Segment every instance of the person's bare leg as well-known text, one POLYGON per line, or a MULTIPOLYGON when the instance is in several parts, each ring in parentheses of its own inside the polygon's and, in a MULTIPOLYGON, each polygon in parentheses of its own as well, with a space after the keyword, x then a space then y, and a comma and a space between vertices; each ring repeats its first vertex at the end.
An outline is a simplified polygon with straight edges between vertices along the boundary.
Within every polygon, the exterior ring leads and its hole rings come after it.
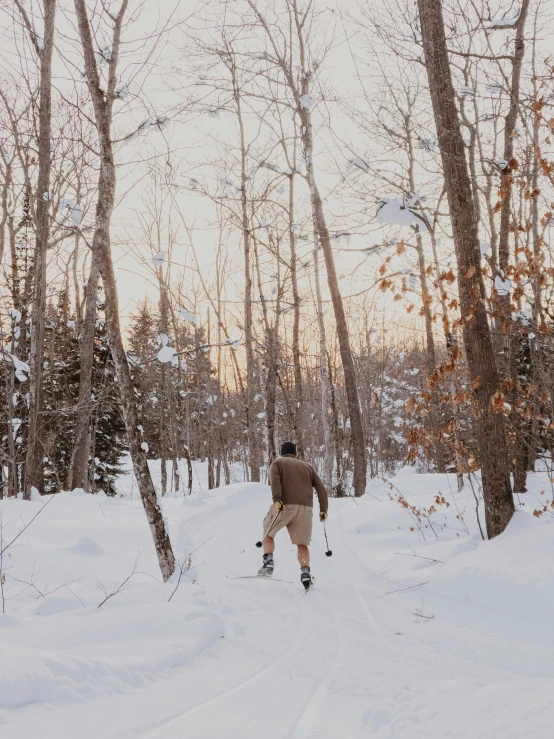
POLYGON ((298 545, 298 560, 301 567, 308 567, 310 564, 310 555, 308 546, 304 545, 298 545))
POLYGON ((264 554, 268 554, 269 553, 273 554, 275 547, 275 542, 274 538, 266 535, 266 536, 263 540, 262 545, 263 543, 263 550, 264 554))

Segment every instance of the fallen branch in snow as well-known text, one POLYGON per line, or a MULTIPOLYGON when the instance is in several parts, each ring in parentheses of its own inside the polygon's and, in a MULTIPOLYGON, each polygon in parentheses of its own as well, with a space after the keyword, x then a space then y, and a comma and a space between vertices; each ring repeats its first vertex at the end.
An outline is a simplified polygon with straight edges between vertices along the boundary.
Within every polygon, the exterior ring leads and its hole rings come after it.
POLYGON ((434 619, 434 615, 427 615, 423 614, 420 610, 416 609, 416 610, 417 611, 413 612, 413 615, 424 620, 430 620, 434 619))
POLYGON ((384 597, 388 595, 403 592, 411 591, 413 590, 421 587, 428 583, 430 581, 426 581, 409 587, 401 589, 399 589, 387 592, 380 596, 378 597, 384 597))
POLYGON ((128 582, 136 573, 138 562, 138 558, 136 559, 132 572, 118 585, 117 581, 114 587, 109 594, 101 582, 97 580, 97 583, 104 593, 105 597, 101 603, 96 608, 101 608, 107 601, 116 595, 124 591, 128 582))
POLYGON ((433 563, 444 564, 444 562, 433 558, 425 557, 421 555, 418 555, 414 553, 410 554, 406 553, 397 553, 399 552, 395 553, 399 556, 407 556, 414 557, 422 559, 427 560, 433 563))
POLYGON ((434 615, 427 615, 422 612, 423 604, 423 598, 421 598, 421 606, 420 608, 416 608, 413 614, 417 619, 421 619, 425 621, 428 621, 434 619, 434 615))

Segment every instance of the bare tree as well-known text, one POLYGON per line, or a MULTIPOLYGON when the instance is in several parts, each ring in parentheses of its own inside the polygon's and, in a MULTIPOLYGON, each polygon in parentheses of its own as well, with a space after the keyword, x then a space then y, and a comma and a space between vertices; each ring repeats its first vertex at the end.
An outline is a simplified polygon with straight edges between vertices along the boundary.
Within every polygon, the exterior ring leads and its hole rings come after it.
POLYGON ((494 406, 495 398, 499 398, 499 379, 495 361, 495 354, 486 312, 486 295, 481 268, 477 217, 471 192, 471 183, 464 151, 465 146, 461 132, 447 49, 441 0, 418 0, 418 5, 425 59, 442 162, 457 259, 462 329, 470 376, 477 403, 477 425, 488 536, 492 538, 502 533, 513 515, 514 506, 506 457, 506 436, 503 417, 494 406))
POLYGON ((110 348, 116 369, 133 467, 156 549, 163 578, 167 581, 174 571, 175 560, 148 466, 145 452, 142 448, 133 386, 121 334, 117 290, 110 245, 110 226, 115 200, 116 172, 111 134, 112 114, 121 25, 128 6, 128 0, 123 0, 117 15, 110 15, 114 25, 113 47, 110 52, 115 61, 110 70, 110 76, 113 80, 112 86, 105 94, 101 85, 90 24, 85 0, 74 0, 83 55, 87 83, 94 109, 100 152, 100 169, 93 250, 97 250, 106 300, 106 317, 110 348))
POLYGON ((308 24, 313 20, 312 3, 301 9, 297 0, 287 0, 281 19, 286 25, 287 32, 283 33, 278 21, 271 25, 254 0, 247 0, 258 22, 266 34, 270 48, 269 57, 279 68, 290 93, 293 105, 300 122, 301 139, 306 170, 306 179, 309 190, 314 220, 324 258, 337 328, 349 413, 354 462, 353 486, 356 496, 365 494, 366 476, 366 461, 364 437, 355 370, 350 343, 348 324, 339 285, 324 206, 316 178, 314 162, 314 138, 312 120, 313 92, 310 85, 316 61, 309 58, 306 33, 308 24), (294 53, 294 48, 288 48, 288 43, 281 43, 290 36, 296 49, 299 74, 295 74, 290 55, 294 53))
POLYGON ((42 38, 35 30, 20 0, 15 1, 40 61, 39 126, 38 156, 39 166, 36 194, 35 217, 36 243, 33 270, 33 291, 29 372, 28 442, 25 466, 23 491, 25 499, 30 500, 32 485, 41 488, 41 475, 43 451, 40 445, 42 375, 43 367, 44 321, 46 302, 46 263, 50 229, 50 220, 49 209, 50 200, 52 104, 52 65, 54 42, 56 0, 43 0, 43 20, 44 26, 42 38))

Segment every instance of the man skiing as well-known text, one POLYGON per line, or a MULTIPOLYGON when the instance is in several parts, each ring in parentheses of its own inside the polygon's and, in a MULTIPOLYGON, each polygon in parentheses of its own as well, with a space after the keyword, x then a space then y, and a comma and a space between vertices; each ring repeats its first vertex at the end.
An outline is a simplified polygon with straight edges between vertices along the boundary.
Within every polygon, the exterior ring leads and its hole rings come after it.
POLYGON ((313 517, 313 487, 316 490, 319 502, 321 523, 328 517, 328 495, 324 484, 312 465, 297 458, 296 445, 292 442, 284 442, 281 448, 281 456, 273 462, 270 468, 270 480, 273 503, 263 522, 263 565, 257 574, 269 577, 273 574, 274 566, 273 554, 275 546, 274 538, 276 533, 286 526, 292 543, 298 547, 298 558, 301 568, 301 581, 307 591, 312 583, 310 568, 310 559, 309 546, 311 538, 313 517))

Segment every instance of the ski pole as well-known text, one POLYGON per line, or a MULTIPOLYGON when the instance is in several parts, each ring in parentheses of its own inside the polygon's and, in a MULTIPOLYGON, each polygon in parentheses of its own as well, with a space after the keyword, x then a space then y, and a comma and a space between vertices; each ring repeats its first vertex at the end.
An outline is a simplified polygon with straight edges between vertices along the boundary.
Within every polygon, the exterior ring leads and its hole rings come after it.
POLYGON ((332 556, 332 552, 329 548, 328 540, 326 530, 325 520, 323 523, 324 525, 324 533, 327 546, 327 551, 325 552, 326 556, 330 557, 332 556))
POLYGON ((276 515, 266 531, 263 536, 263 537, 262 541, 258 541, 256 544, 257 547, 260 548, 262 547, 262 542, 268 534, 271 529, 272 528, 280 513, 280 511, 278 511, 276 515))

